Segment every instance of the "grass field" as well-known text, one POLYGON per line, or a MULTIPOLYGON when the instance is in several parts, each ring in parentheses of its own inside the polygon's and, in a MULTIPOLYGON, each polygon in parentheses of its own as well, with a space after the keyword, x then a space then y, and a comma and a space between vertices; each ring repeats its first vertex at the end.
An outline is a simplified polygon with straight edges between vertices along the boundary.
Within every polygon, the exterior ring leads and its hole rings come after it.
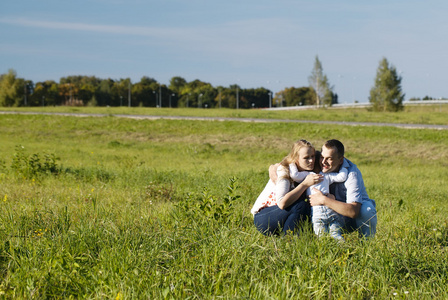
MULTIPOLYGON (((223 298, 230 299, 446 299, 448 278, 448 205, 447 201, 448 131, 381 127, 304 124, 161 120, 135 120, 112 117, 71 117, 36 115, 0 115, 0 298, 197 299, 223 298), (369 196, 376 200, 379 222, 376 238, 366 241, 353 234, 346 236, 346 242, 340 245, 328 238, 317 239, 308 227, 301 236, 265 237, 254 229, 250 208, 267 181, 267 167, 287 154, 293 141, 305 137, 318 148, 329 138, 339 138, 346 146, 346 157, 358 165, 363 174, 369 196)), ((270 118, 313 118, 326 120, 353 117, 355 121, 447 124, 445 106, 419 107, 399 114, 373 114, 364 110, 292 112, 209 110, 213 115, 270 118)), ((69 109, 76 112, 193 115, 207 110, 95 109, 69 109)))
POLYGON ((371 112, 364 108, 333 108, 323 109, 291 110, 275 110, 253 109, 246 110, 224 109, 168 108, 118 107, 47 107, 17 108, 1 108, 2 111, 25 111, 40 112, 38 111, 65 113, 90 113, 114 115, 120 114, 129 115, 157 115, 165 116, 169 115, 184 116, 246 118, 287 119, 318 120, 356 122, 372 122, 395 123, 420 124, 429 124, 448 125, 448 104, 440 104, 438 105, 413 105, 405 106, 404 111, 398 113, 384 112, 371 112))

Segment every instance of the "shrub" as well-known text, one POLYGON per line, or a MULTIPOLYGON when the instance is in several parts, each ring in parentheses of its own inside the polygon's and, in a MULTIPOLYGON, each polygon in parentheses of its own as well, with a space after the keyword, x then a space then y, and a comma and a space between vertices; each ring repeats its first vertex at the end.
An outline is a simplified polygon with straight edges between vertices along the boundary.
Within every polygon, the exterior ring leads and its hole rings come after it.
POLYGON ((228 194, 222 199, 216 196, 210 194, 206 187, 200 195, 189 193, 185 201, 181 201, 176 204, 176 216, 181 217, 190 217, 197 221, 198 223, 214 221, 220 223, 227 223, 235 220, 236 216, 234 210, 234 202, 241 197, 237 194, 238 186, 236 177, 230 178, 230 183, 227 187, 228 194))
POLYGON ((16 146, 16 151, 13 156, 11 168, 16 172, 22 175, 27 178, 31 178, 35 177, 40 174, 57 174, 60 172, 60 168, 57 162, 60 159, 54 155, 56 154, 45 154, 41 155, 38 153, 27 155, 23 146, 19 145, 20 146, 16 146))

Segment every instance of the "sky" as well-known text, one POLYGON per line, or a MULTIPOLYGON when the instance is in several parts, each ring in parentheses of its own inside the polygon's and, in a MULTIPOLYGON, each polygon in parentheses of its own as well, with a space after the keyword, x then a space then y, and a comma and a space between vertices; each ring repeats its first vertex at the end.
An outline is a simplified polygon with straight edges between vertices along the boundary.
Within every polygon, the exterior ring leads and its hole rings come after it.
POLYGON ((102 79, 130 78, 134 83, 146 76, 168 85, 172 77, 180 76, 189 82, 198 79, 216 87, 237 84, 243 89, 263 87, 276 92, 288 87, 309 86, 308 80, 317 56, 322 64, 323 70, 339 99, 339 103, 367 102, 381 59, 386 58, 402 77, 402 87, 406 100, 412 97, 422 98, 427 95, 434 98, 448 97, 447 73, 448 69, 448 0, 378 0, 374 1, 332 0, 303 1, 298 0, 78 0, 0 0, 0 75, 13 68, 19 77, 36 82, 48 80, 59 82, 60 78, 73 75, 95 76, 102 79))

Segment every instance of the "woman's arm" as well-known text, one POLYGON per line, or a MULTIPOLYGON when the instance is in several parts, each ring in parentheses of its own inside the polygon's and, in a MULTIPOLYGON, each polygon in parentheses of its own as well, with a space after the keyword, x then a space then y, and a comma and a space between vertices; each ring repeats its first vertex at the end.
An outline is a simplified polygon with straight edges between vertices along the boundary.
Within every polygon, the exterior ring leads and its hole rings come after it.
POLYGON ((269 168, 269 176, 273 183, 274 182, 276 184, 278 179, 277 170, 280 165, 281 164, 277 163, 273 165, 270 165, 269 168))

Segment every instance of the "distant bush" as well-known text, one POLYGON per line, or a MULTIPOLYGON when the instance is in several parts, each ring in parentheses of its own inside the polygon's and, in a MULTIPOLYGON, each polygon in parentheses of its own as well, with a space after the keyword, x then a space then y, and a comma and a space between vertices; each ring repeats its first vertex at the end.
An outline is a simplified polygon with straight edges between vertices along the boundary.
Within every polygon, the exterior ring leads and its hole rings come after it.
POLYGON ((13 156, 11 168, 16 172, 22 175, 27 178, 32 178, 40 174, 57 174, 60 172, 60 168, 57 162, 60 159, 54 155, 56 154, 42 154, 36 153, 29 155, 25 152, 25 147, 20 145, 16 147, 16 151, 13 156))

